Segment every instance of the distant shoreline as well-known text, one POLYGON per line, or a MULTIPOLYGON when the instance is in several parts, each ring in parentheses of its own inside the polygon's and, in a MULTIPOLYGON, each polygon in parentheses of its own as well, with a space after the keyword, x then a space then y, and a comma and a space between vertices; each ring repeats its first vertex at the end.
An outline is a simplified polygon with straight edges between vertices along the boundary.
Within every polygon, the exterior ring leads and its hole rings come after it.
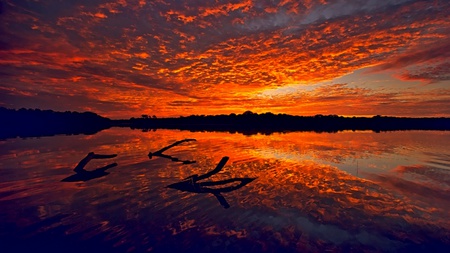
POLYGON ((229 115, 193 116, 174 118, 133 118, 129 120, 112 120, 114 126, 128 127, 136 129, 150 130, 153 129, 175 129, 195 131, 213 131, 237 133, 241 133, 245 135, 250 135, 259 133, 264 134, 269 134, 277 132, 311 131, 318 132, 336 132, 348 130, 353 131, 359 131, 370 130, 376 132, 410 130, 439 130, 443 131, 450 130, 450 118, 408 118, 398 117, 376 116, 370 118, 366 117, 344 117, 335 115, 297 116, 282 114, 275 115, 271 113, 259 114, 249 112, 237 115, 233 114, 229 115))
POLYGON ((1 126, 0 139, 48 136, 63 134, 67 135, 80 134, 94 134, 102 130, 114 127, 128 127, 132 129, 141 129, 145 131, 160 129, 173 129, 193 131, 209 131, 239 133, 246 135, 261 134, 270 134, 278 132, 312 131, 317 132, 362 131, 372 131, 376 132, 416 130, 433 130, 446 131, 450 130, 450 118, 417 118, 378 116, 370 117, 346 117, 334 115, 297 116, 283 114, 274 114, 270 113, 258 114, 248 111, 242 114, 218 115, 196 115, 174 118, 157 118, 144 115, 140 118, 134 118, 119 120, 113 120, 103 117, 91 112, 57 112, 49 110, 29 109, 23 109, 17 110, 4 108, 0 108, 0 116, 4 122, 1 126))

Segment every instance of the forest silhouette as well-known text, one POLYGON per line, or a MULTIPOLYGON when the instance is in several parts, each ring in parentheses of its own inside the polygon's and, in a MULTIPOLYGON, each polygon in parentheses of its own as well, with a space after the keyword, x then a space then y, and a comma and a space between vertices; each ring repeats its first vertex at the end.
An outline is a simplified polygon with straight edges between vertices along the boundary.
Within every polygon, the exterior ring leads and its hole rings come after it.
POLYGON ((284 114, 263 113, 259 114, 248 111, 241 114, 232 113, 228 115, 196 115, 167 118, 160 118, 143 115, 139 118, 135 118, 116 120, 109 119, 92 112, 58 112, 50 110, 30 109, 21 109, 17 110, 0 107, 0 116, 3 122, 1 126, 0 139, 19 137, 23 138, 30 137, 49 136, 63 134, 67 135, 80 134, 94 134, 102 130, 114 127, 126 127, 148 131, 160 129, 174 129, 194 131, 215 131, 235 133, 240 133, 246 135, 259 134, 271 134, 277 132, 310 131, 319 132, 335 132, 349 130, 357 131, 364 130, 370 130, 376 132, 406 130, 450 130, 450 118, 439 117, 425 118, 392 117, 388 116, 358 117, 346 117, 335 115, 296 116, 284 114))
POLYGON ((17 110, 0 107, 0 117, 2 120, 0 135, 0 139, 20 137, 24 138, 29 137, 52 136, 62 134, 68 135, 81 134, 94 134, 104 129, 109 128, 112 126, 110 119, 103 117, 91 112, 82 112, 84 113, 70 111, 62 112, 56 112, 51 110, 29 109, 24 108, 17 110))

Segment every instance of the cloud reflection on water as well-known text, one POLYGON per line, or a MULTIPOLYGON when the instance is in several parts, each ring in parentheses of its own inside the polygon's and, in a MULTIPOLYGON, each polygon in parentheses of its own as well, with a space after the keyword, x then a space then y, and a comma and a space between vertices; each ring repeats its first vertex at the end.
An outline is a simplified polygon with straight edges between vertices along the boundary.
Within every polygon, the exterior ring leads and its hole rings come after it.
POLYGON ((246 136, 226 133, 206 133, 164 130, 153 132, 131 131, 127 129, 110 129, 92 136, 60 136, 35 139, 15 139, 1 142, 0 173, 0 186, 1 224, 10 230, 0 230, 1 235, 12 232, 18 239, 39 237, 46 233, 74 235, 80 243, 102 243, 120 251, 134 248, 146 250, 152 248, 156 251, 185 248, 205 252, 220 248, 224 251, 243 251, 247 249, 298 251, 347 250, 376 251, 415 250, 450 245, 450 229, 448 209, 448 170, 443 169, 449 161, 446 146, 450 137, 447 132, 392 132, 375 134, 370 132, 348 132, 332 134, 323 134, 304 132, 284 134, 246 136), (180 194, 164 187, 191 175, 207 173, 224 154, 231 158, 223 170, 211 177, 212 182, 241 177, 259 178, 237 191, 229 192, 226 197, 232 208, 222 209, 214 198, 205 198, 194 193, 180 194), (89 149, 101 153, 117 153, 117 167, 106 177, 79 183, 59 183, 89 149), (195 164, 186 165, 159 158, 148 160, 147 153, 184 138, 194 138, 198 141, 171 148, 171 155, 183 160, 196 160, 195 164), (358 161, 359 175, 352 171, 358 161), (439 162, 441 167, 432 166, 433 162, 439 162))

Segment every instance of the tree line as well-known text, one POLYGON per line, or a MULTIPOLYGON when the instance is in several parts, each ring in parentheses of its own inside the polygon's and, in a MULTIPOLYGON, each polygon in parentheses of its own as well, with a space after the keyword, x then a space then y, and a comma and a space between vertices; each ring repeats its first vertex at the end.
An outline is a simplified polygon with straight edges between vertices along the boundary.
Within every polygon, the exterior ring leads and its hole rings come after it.
POLYGON ((49 136, 59 134, 65 134, 69 135, 74 134, 93 134, 103 129, 111 127, 111 120, 100 116, 92 112, 81 112, 83 113, 72 111, 58 112, 51 110, 29 109, 22 108, 17 110, 0 107, 0 117, 2 120, 0 137, 1 139, 17 137, 49 136))
POLYGON ((2 119, 0 139, 19 137, 46 136, 60 134, 93 134, 110 127, 128 127, 145 131, 160 129, 175 129, 195 131, 220 131, 250 135, 259 133, 264 134, 271 134, 275 132, 309 131, 322 132, 335 132, 347 130, 370 130, 375 132, 403 130, 450 130, 450 118, 416 118, 383 116, 363 117, 346 117, 334 115, 297 116, 285 114, 264 113, 260 114, 247 111, 241 114, 203 115, 196 115, 167 118, 159 118, 145 114, 138 118, 115 120, 108 119, 92 112, 78 112, 72 111, 58 112, 51 110, 29 109, 9 109, 0 107, 0 115, 2 119))
POLYGON ((247 111, 241 114, 217 115, 193 115, 185 117, 171 118, 160 118, 152 117, 132 118, 124 125, 134 128, 147 130, 160 128, 199 131, 227 131, 232 133, 237 132, 250 135, 258 133, 269 134, 276 132, 305 131, 326 132, 334 132, 346 130, 371 130, 377 132, 384 131, 407 130, 450 130, 450 118, 417 118, 397 117, 381 116, 379 115, 371 117, 346 117, 333 115, 298 116, 283 114, 264 113, 260 114, 247 111))

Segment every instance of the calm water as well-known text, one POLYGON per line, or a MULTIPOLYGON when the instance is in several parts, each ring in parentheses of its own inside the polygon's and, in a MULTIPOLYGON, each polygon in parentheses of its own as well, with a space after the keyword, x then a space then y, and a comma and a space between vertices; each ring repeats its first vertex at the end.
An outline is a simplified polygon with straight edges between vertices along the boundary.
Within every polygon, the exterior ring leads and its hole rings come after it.
POLYGON ((89 136, 60 136, 0 141, 0 252, 20 252, 31 249, 52 252, 292 252, 336 251, 341 252, 376 252, 447 251, 450 245, 450 132, 415 131, 379 133, 367 132, 320 133, 303 132, 282 134, 245 136, 238 134, 160 130, 153 132, 114 128, 89 136), (222 171, 202 181, 218 181, 236 178, 257 178, 240 189, 222 193, 231 208, 225 209, 213 194, 185 192, 165 187, 195 174, 201 175, 211 171, 224 156, 231 157, 222 171), (71 170, 91 151, 101 154, 118 154, 116 158, 90 161, 85 170, 92 170, 115 162, 119 165, 109 169, 110 174, 84 182, 60 182, 75 173, 71 170), (195 164, 184 164, 159 157, 148 158, 146 154, 186 138, 194 138, 198 141, 185 142, 163 153, 182 160, 196 160, 195 164))

